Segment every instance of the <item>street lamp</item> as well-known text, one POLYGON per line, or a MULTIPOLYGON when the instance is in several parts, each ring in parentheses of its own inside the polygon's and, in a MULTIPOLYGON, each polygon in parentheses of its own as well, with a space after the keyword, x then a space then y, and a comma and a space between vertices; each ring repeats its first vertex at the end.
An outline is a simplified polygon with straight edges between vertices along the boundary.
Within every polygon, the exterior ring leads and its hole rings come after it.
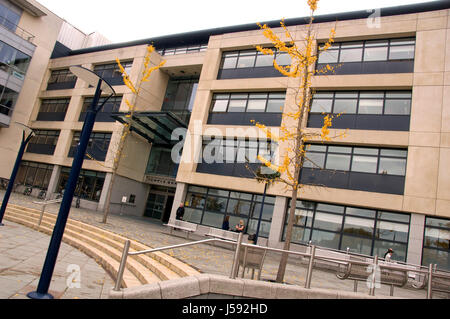
POLYGON ((9 198, 12 191, 15 179, 19 169, 20 165, 26 146, 31 139, 35 133, 31 128, 21 123, 15 122, 17 124, 24 127, 22 134, 22 139, 18 154, 12 171, 6 191, 3 198, 2 205, 0 209, 0 226, 5 226, 2 222, 3 217, 5 213, 9 198), (27 130, 27 135, 25 134, 27 130))
POLYGON ((115 93, 114 89, 103 79, 93 72, 85 68, 78 66, 73 66, 68 69, 79 78, 96 88, 95 94, 92 102, 87 112, 81 133, 79 143, 73 161, 72 166, 61 203, 58 215, 54 228, 38 286, 36 291, 31 292, 26 295, 33 299, 53 299, 52 295, 48 293, 48 290, 53 272, 68 216, 78 179, 84 159, 89 140, 95 121, 96 115, 110 97, 112 97, 115 93), (110 94, 101 105, 97 105, 102 91, 108 94, 110 94))

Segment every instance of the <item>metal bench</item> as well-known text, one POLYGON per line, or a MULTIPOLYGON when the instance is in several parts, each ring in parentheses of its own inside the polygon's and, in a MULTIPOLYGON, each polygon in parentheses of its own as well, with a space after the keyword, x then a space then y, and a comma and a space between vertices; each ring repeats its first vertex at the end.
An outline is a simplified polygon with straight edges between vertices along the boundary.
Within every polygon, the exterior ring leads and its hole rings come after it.
MULTIPOLYGON (((434 267, 429 266, 433 269, 430 269, 431 273, 431 291, 438 291, 439 292, 450 293, 450 272, 439 270, 438 271, 435 264, 434 267)), ((421 276, 421 280, 415 282, 413 285, 414 288, 421 289, 427 287, 429 279, 429 273, 427 273, 421 276)))
POLYGON ((239 233, 225 230, 211 227, 206 235, 211 237, 223 239, 227 240, 236 241, 238 240, 239 233))
MULTIPOLYGON (((373 259, 350 255, 347 255, 348 262, 340 262, 338 265, 338 269, 336 274, 337 278, 344 280, 345 279, 350 279, 354 280, 354 292, 357 292, 357 285, 358 281, 370 281, 369 276, 373 275, 373 266, 361 263, 369 263, 373 264, 373 259)), ((380 261, 378 264, 380 271, 379 276, 376 275, 375 279, 378 283, 390 285, 390 295, 393 296, 394 290, 394 286, 401 287, 405 286, 408 281, 408 272, 410 270, 398 264, 380 261)))
POLYGON ((192 223, 180 220, 174 219, 170 219, 168 223, 163 225, 171 228, 170 234, 171 233, 172 235, 172 231, 175 229, 179 229, 187 232, 187 237, 185 238, 189 238, 189 233, 191 232, 195 232, 197 229, 197 224, 192 223))
POLYGON ((247 247, 249 246, 245 246, 240 250, 239 257, 239 262, 237 266, 237 273, 239 273, 239 267, 242 266, 243 268, 241 278, 244 278, 245 269, 247 268, 252 269, 252 279, 254 279, 255 270, 258 270, 257 280, 260 280, 262 268, 266 254, 266 249, 247 247))

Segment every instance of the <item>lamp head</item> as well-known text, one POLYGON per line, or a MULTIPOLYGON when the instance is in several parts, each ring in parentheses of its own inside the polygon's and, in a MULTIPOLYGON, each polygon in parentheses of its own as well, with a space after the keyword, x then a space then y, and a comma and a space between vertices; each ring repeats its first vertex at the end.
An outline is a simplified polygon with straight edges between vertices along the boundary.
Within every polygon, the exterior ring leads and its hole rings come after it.
POLYGON ((83 67, 79 66, 73 66, 69 67, 69 69, 72 73, 90 85, 96 87, 98 83, 99 79, 102 79, 101 90, 104 92, 108 94, 115 94, 115 92, 111 85, 98 75, 92 71, 83 67))

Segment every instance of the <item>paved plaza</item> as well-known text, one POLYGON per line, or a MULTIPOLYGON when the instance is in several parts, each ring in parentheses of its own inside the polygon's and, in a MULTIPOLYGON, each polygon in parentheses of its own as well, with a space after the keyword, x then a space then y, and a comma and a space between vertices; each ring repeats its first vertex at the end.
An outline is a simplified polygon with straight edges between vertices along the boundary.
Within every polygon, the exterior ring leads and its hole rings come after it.
MULTIPOLYGON (((11 298, 27 298, 26 293, 36 288, 47 250, 50 236, 4 219, 5 226, 0 227, 0 299, 11 298)), ((50 290, 56 298, 71 298, 90 299, 107 298, 108 292, 114 285, 112 278, 90 257, 62 242, 50 290)), ((159 221, 143 217, 123 216, 111 213, 106 224, 101 223, 103 213, 72 207, 69 217, 141 242, 152 247, 162 247, 206 238, 192 234, 188 240, 184 232, 176 231, 171 235, 168 229, 159 221)), ((192 266, 203 273, 216 274, 228 276, 231 270, 233 251, 229 248, 218 245, 204 244, 164 251, 168 254, 192 266)), ((335 289, 352 292, 354 285, 352 280, 339 280, 333 272, 314 269, 311 287, 316 288, 335 289)), ((297 258, 290 258, 286 272, 285 283, 304 286, 306 275, 306 263, 297 258)), ((269 253, 265 261, 261 280, 275 280, 280 254, 269 253)), ((396 288, 393 296, 414 299, 424 299, 427 291, 408 288, 396 288)), ((40 209, 41 205, 35 204, 36 198, 13 193, 9 203, 40 209)), ((383 285, 375 291, 377 296, 389 296, 389 286, 383 285)), ((51 204, 46 207, 46 212, 57 213, 59 209, 59 204, 51 204)), ((365 294, 369 291, 364 282, 359 282, 358 291, 365 294)), ((433 298, 448 298, 448 294, 433 293, 433 298)), ((3 198, 4 191, 0 191, 0 198, 3 198)))

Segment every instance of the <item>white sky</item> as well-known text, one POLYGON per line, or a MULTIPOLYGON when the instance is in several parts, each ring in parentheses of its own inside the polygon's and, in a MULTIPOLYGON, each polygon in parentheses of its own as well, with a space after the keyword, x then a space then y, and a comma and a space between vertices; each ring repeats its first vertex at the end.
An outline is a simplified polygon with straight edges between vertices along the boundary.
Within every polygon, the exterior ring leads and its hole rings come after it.
MULTIPOLYGON (((113 42, 124 42, 166 35, 234 25, 308 16, 310 11, 306 0, 226 0, 222 1, 204 0, 168 0, 162 1, 140 0, 36 0, 57 15, 87 34, 96 31, 100 33, 113 42)), ((430 0, 320 0, 315 15, 373 9, 417 3, 430 2, 430 0)))

